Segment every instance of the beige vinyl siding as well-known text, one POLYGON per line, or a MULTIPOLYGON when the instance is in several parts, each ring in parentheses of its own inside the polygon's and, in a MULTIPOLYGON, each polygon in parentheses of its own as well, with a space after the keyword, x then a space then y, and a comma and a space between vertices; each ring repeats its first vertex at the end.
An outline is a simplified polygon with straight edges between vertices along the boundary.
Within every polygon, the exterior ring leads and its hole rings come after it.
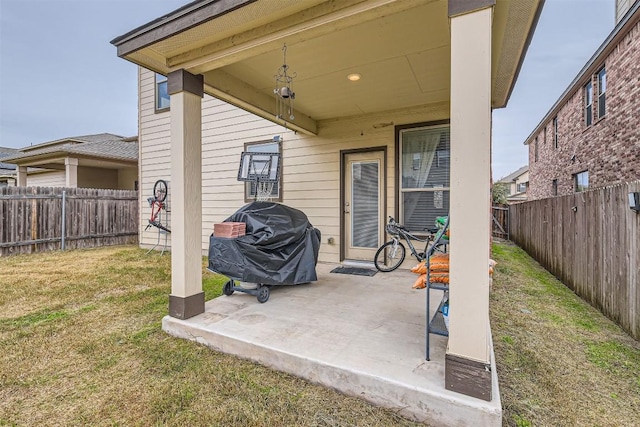
MULTIPOLYGON (((155 88, 154 84, 155 74, 139 67, 139 168, 140 180, 139 184, 140 206, 140 231, 139 238, 141 246, 145 247, 154 245, 158 240, 158 229, 154 228, 145 231, 151 212, 147 199, 152 196, 154 183, 161 178, 169 183, 169 199, 171 194, 170 177, 170 112, 155 113, 155 88)), ((169 211, 167 215, 170 226, 170 198, 169 201, 169 211)), ((163 224, 168 222, 163 211, 163 224)), ((169 234, 167 240, 169 246, 171 242, 169 234)), ((164 234, 161 239, 161 243, 164 243, 164 234)))
POLYGON ((36 187, 36 186, 47 187, 66 187, 66 180, 65 171, 50 171, 52 172, 32 173, 27 174, 27 186, 31 186, 36 187))
MULTIPOLYGON (((395 146, 393 125, 375 129, 373 125, 392 122, 396 125, 448 119, 449 107, 445 102, 432 108, 347 119, 322 121, 318 123, 319 136, 309 136, 293 132, 231 105, 205 95, 202 106, 203 161, 202 169, 203 219, 202 242, 203 255, 207 253, 209 239, 214 223, 222 221, 244 205, 244 183, 237 181, 240 155, 246 143, 270 140, 276 135, 282 136, 283 172, 282 192, 284 204, 302 210, 322 233, 319 262, 340 262, 340 220, 342 213, 340 202, 340 151, 374 147, 386 147, 387 151, 387 215, 395 214, 395 146), (330 246, 326 240, 332 236, 336 243, 330 246)), ((152 195, 152 187, 157 178, 169 181, 170 161, 170 113, 154 114, 154 73, 140 69, 140 162, 142 213, 141 228, 145 228, 150 211, 146 198, 152 195)), ((157 242, 157 231, 141 231, 140 243, 146 248, 157 242)), ((169 206, 171 195, 171 187, 169 193, 169 206)))

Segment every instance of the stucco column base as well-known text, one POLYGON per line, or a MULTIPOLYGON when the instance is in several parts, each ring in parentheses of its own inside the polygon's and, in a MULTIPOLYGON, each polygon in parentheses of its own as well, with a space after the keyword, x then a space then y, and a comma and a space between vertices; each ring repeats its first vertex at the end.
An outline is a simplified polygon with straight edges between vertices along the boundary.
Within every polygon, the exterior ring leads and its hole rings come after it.
POLYGON ((169 297, 169 316, 180 319, 188 319, 204 312, 205 308, 205 299, 204 292, 202 292, 186 297, 182 297, 171 295, 169 297))
POLYGON ((445 389, 487 401, 492 401, 492 378, 491 365, 469 359, 463 357, 446 354, 445 359, 445 389))

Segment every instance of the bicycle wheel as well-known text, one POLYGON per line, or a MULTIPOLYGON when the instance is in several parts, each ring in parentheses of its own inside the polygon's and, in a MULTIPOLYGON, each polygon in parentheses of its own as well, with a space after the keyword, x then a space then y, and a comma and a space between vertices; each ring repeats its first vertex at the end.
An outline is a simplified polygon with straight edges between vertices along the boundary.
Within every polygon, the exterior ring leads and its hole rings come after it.
POLYGON ((154 185, 153 189, 153 193, 156 200, 160 202, 162 202, 166 199, 168 191, 168 187, 166 181, 162 180, 158 180, 154 185))
POLYGON ((380 247, 376 253, 374 260, 375 267, 382 272, 389 272, 395 270, 401 265, 405 258, 406 251, 404 246, 402 243, 391 240, 380 247))

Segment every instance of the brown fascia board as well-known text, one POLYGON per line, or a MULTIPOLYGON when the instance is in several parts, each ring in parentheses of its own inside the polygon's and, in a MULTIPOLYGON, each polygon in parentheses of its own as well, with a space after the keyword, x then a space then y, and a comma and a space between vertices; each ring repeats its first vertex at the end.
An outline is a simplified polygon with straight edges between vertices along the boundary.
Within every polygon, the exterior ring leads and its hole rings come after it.
POLYGON ((475 11, 489 7, 494 6, 497 0, 448 0, 448 14, 449 18, 460 15, 475 11))
POLYGON ((154 20, 112 40, 111 44, 117 47, 117 56, 123 57, 131 53, 199 25, 252 3, 258 0, 196 0, 168 14, 154 20))
POLYGON ((640 18, 640 1, 636 1, 623 18, 618 23, 597 50, 587 62, 543 118, 525 140, 522 145, 529 145, 534 137, 539 133, 543 126, 547 122, 558 113, 561 108, 575 92, 577 88, 585 84, 589 76, 595 72, 595 68, 600 67, 603 59, 610 54, 613 49, 628 32, 631 27, 637 23, 640 18))

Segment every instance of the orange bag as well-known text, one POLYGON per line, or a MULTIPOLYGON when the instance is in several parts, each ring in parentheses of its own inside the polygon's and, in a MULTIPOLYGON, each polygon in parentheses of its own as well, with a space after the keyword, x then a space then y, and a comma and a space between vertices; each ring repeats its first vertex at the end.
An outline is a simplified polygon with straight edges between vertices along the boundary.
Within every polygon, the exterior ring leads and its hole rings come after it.
POLYGON ((449 270, 449 263, 447 262, 438 261, 430 263, 430 264, 429 268, 431 272, 448 272, 449 270))
POLYGON ((430 257, 431 262, 438 261, 444 261, 448 262, 449 260, 449 254, 447 253, 443 254, 435 254, 430 257))
POLYGON ((422 274, 426 273, 426 261, 423 261, 421 262, 411 269, 411 272, 418 274, 422 274))
POLYGON ((438 283, 449 284, 449 274, 447 273, 431 273, 429 279, 431 283, 438 283))
POLYGON ((421 274, 412 287, 414 289, 422 289, 426 287, 426 274, 421 274))

